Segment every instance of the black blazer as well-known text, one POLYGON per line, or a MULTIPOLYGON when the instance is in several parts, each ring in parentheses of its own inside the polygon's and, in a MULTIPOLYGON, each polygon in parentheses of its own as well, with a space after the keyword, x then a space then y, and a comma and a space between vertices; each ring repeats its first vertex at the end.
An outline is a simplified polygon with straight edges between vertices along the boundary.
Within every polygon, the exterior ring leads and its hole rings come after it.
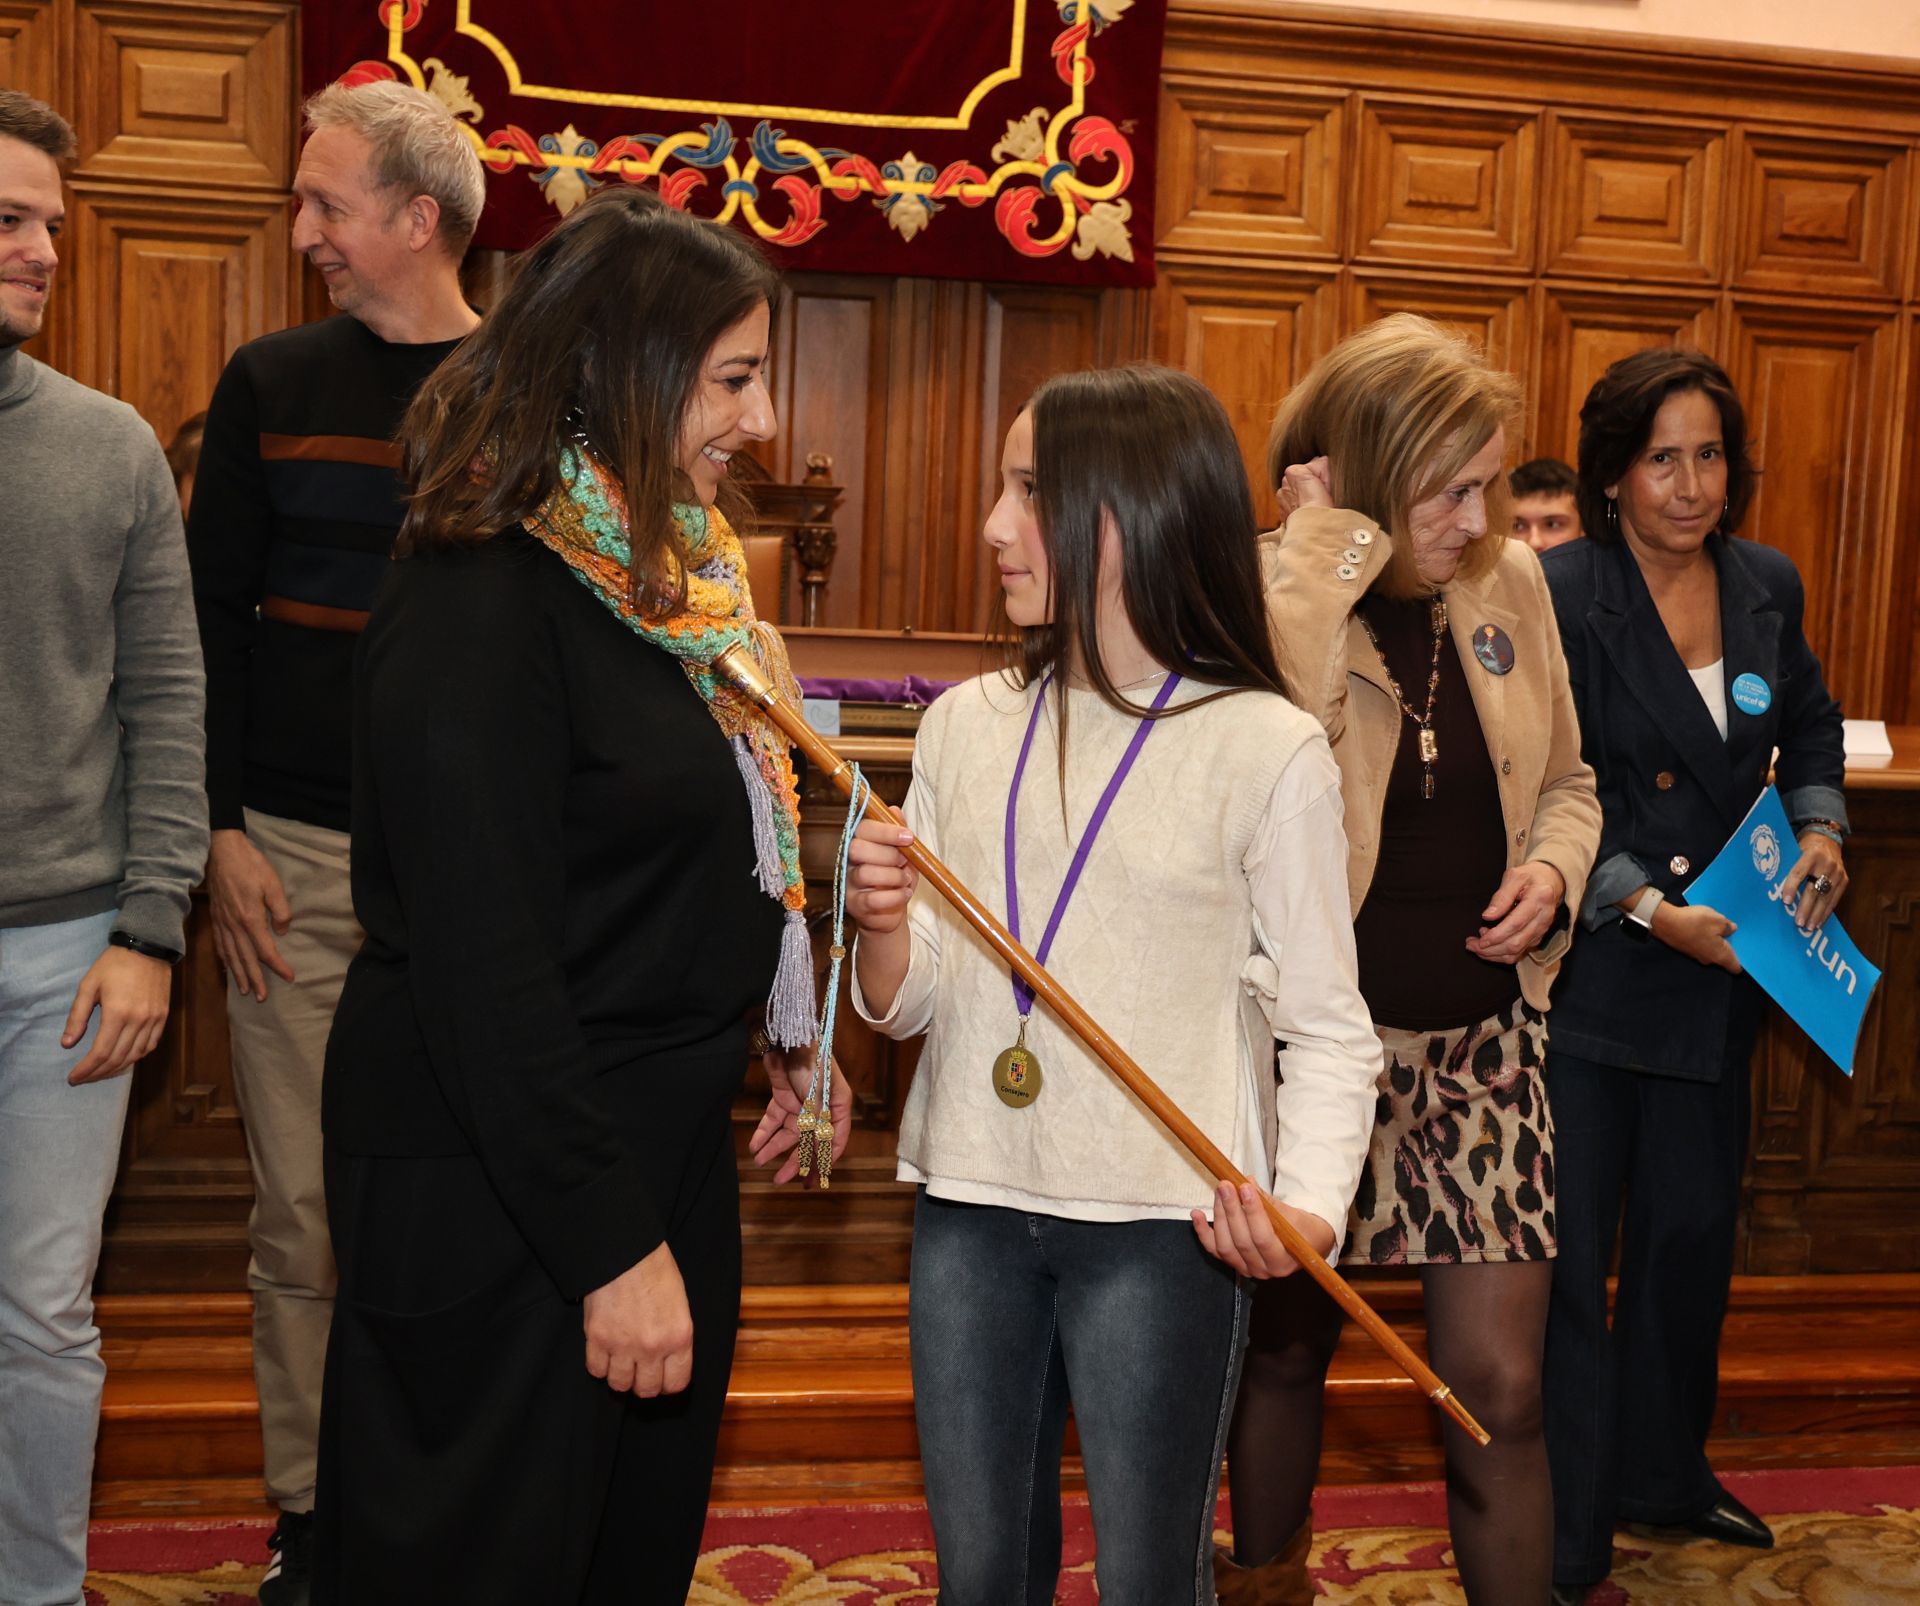
POLYGON ((1751 980, 1699 963, 1656 941, 1638 942, 1624 935, 1616 901, 1649 882, 1680 903, 1691 878, 1712 861, 1765 786, 1776 746, 1775 777, 1790 819, 1830 818, 1844 823, 1842 716, 1803 633, 1804 588, 1785 554, 1752 542, 1713 535, 1707 545, 1718 569, 1729 735, 1722 737, 1666 631, 1636 562, 1624 544, 1570 543, 1543 556, 1583 735, 1583 756, 1595 771, 1603 815, 1602 839, 1582 910, 1583 926, 1556 986, 1550 1033, 1555 1048, 1596 1062, 1702 1081, 1718 1080, 1730 1047, 1739 1057, 1758 1025, 1762 995, 1751 980), (1772 692, 1767 709, 1749 714, 1733 701, 1734 682, 1745 674, 1757 676, 1772 692))

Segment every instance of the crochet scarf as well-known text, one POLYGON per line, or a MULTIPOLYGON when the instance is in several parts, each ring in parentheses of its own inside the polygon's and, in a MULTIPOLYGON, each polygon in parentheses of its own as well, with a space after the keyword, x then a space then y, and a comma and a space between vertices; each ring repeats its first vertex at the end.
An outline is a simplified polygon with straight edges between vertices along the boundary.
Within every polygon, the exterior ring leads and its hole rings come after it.
POLYGON ((755 703, 711 666, 726 648, 743 643, 780 692, 797 706, 801 696, 780 637, 758 623, 748 588, 744 547, 719 511, 677 502, 672 510, 680 550, 669 550, 669 583, 685 582, 686 605, 672 614, 649 618, 630 600, 630 528, 623 490, 590 453, 569 445, 560 456, 561 487, 523 526, 563 559, 582 583, 634 633, 676 658, 730 743, 750 802, 760 888, 787 910, 779 964, 767 1007, 767 1036, 789 1048, 813 1043, 816 1033, 813 964, 804 918, 805 890, 799 859, 797 783, 786 739, 755 703))

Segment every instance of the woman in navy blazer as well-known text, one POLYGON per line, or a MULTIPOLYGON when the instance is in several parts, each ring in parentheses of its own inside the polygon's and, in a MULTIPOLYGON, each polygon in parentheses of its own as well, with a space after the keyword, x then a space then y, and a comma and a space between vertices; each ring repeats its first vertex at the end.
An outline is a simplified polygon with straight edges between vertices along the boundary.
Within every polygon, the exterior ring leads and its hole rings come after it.
POLYGON ((1842 718, 1802 629, 1802 582, 1786 555, 1733 536, 1754 493, 1742 405, 1723 369, 1696 351, 1645 350, 1608 368, 1581 409, 1580 508, 1589 537, 1543 556, 1582 727, 1584 757, 1595 769, 1604 816, 1601 845, 1580 913, 1583 927, 1556 988, 1547 1077, 1556 1122, 1560 1253, 1555 1263, 1544 1380, 1556 1516, 1555 1601, 1576 1602, 1609 1571, 1615 1520, 1684 1528, 1731 1542, 1769 1547, 1769 1529, 1718 1484, 1703 1450, 1716 1405, 1718 1340, 1730 1278, 1750 1100, 1748 1065, 1764 1002, 1725 940, 1733 927, 1713 908, 1685 903, 1685 887, 1715 857, 1774 773, 1801 849, 1784 892, 1809 884, 1797 916, 1809 931, 1830 915, 1845 886, 1842 718), (1618 1223, 1622 1229, 1618 1295, 1609 1331, 1606 1282, 1618 1223))

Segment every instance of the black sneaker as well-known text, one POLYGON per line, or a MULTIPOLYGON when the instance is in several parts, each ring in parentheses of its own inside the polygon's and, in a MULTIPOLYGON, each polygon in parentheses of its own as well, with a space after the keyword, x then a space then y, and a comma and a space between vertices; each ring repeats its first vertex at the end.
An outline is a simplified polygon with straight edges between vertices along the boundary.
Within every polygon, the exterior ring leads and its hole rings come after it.
POLYGON ((309 1606, 313 1571, 313 1518, 311 1513, 283 1512, 268 1541, 271 1561, 258 1592, 259 1606, 309 1606))

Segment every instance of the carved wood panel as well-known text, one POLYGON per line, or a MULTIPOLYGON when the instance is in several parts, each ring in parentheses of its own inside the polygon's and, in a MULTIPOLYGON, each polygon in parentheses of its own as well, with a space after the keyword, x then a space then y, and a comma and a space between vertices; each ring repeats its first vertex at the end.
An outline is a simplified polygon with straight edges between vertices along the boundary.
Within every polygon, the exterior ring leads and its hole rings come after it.
POLYGON ((1818 296, 1856 295, 1896 297, 1902 291, 1910 242, 1906 225, 1908 152, 1906 146, 1807 139, 1743 127, 1735 144, 1735 194, 1738 211, 1734 235, 1734 277, 1739 288, 1804 292, 1818 296))
POLYGON ((1920 710, 1920 543, 1911 539, 1911 533, 1920 529, 1920 312, 1912 312, 1905 318, 1899 369, 1903 385, 1902 408, 1893 425, 1895 441, 1902 444, 1892 469, 1897 492, 1892 517, 1893 530, 1908 533, 1908 538, 1895 540, 1895 566, 1888 590, 1887 680, 1882 695, 1882 704, 1920 710))
POLYGON ((1545 270, 1552 274, 1717 281, 1721 259, 1722 181, 1726 140, 1724 129, 1641 120, 1619 121, 1554 114, 1549 120, 1543 217, 1545 270))
POLYGON ((1532 388, 1535 411, 1534 451, 1577 461, 1578 413, 1589 389, 1611 363, 1649 345, 1674 344, 1714 351, 1717 325, 1715 298, 1711 294, 1661 293, 1633 295, 1550 283, 1543 291, 1540 345, 1532 388))
POLYGON ((58 39, 53 5, 42 0, 0 0, 0 86, 22 90, 44 100, 58 100, 60 93, 58 69, 58 39))
POLYGON ((1174 264, 1163 260, 1154 305, 1154 356, 1200 377, 1222 401, 1234 426, 1263 522, 1274 516, 1272 487, 1266 483, 1264 450, 1276 403, 1332 341, 1338 326, 1339 280, 1331 273, 1246 266, 1174 264))
POLYGON ((1894 1271, 1920 1269, 1920 1210, 1915 1210, 1915 1156, 1920 1153, 1920 1074, 1912 1049, 1920 1030, 1920 822, 1912 793, 1855 791, 1848 800, 1855 830, 1846 855, 1852 881, 1841 913, 1858 944, 1883 967, 1884 979, 1865 1021, 1853 1076, 1847 1078, 1774 1010, 1756 1060, 1756 1104, 1751 1204, 1743 1269, 1755 1272, 1894 1271))
POLYGON ((1898 324, 1892 314, 1737 301, 1726 345, 1729 368, 1744 401, 1763 472, 1745 534, 1780 548, 1794 559, 1806 587, 1806 630, 1836 695, 1850 710, 1879 708, 1884 607, 1861 604, 1886 595, 1892 572, 1892 544, 1884 523, 1886 474, 1873 466, 1892 461, 1893 360, 1898 350, 1898 324))
POLYGON ((884 442, 884 416, 872 404, 886 390, 893 286, 887 280, 855 277, 795 279, 786 286, 777 323, 773 380, 779 432, 766 455, 774 479, 795 484, 804 476, 807 454, 820 451, 832 456, 837 482, 852 489, 836 513, 835 581, 826 593, 824 623, 851 625, 860 619, 867 530, 880 528, 880 464, 884 442))
POLYGON ((1524 280, 1445 280, 1428 275, 1359 269, 1352 274, 1352 291, 1348 299, 1346 328, 1354 329, 1396 312, 1414 312, 1462 333, 1481 348, 1495 365, 1522 373, 1529 364, 1531 286, 1524 280))
POLYGON ((289 97, 294 15, 285 6, 232 4, 166 7, 132 4, 83 4, 76 10, 79 96, 73 115, 80 143, 80 171, 87 176, 150 179, 163 183, 284 188, 289 182, 296 99, 289 97))
POLYGON ((223 971, 216 955, 204 895, 196 890, 187 928, 187 955, 175 972, 172 1008, 160 1045, 137 1067, 123 1146, 122 1167, 106 1222, 98 1285, 103 1292, 244 1288, 247 1257, 245 1226, 252 1196, 251 1176, 232 1078, 223 971))
POLYGON ((1340 249, 1348 98, 1342 93, 1287 91, 1256 79, 1226 80, 1170 72, 1163 77, 1159 151, 1160 173, 1157 205, 1162 249, 1333 257, 1340 249))
POLYGON ((75 378, 130 401, 166 440, 181 420, 205 408, 224 362, 238 343, 286 325, 293 286, 287 201, 281 197, 225 198, 171 196, 76 182, 69 193, 69 271, 64 291, 76 323, 71 372, 75 378))
POLYGON ((1354 201, 1353 256, 1356 261, 1407 261, 1422 265, 1529 270, 1535 266, 1537 117, 1533 109, 1365 97, 1360 109, 1358 174, 1354 201))

